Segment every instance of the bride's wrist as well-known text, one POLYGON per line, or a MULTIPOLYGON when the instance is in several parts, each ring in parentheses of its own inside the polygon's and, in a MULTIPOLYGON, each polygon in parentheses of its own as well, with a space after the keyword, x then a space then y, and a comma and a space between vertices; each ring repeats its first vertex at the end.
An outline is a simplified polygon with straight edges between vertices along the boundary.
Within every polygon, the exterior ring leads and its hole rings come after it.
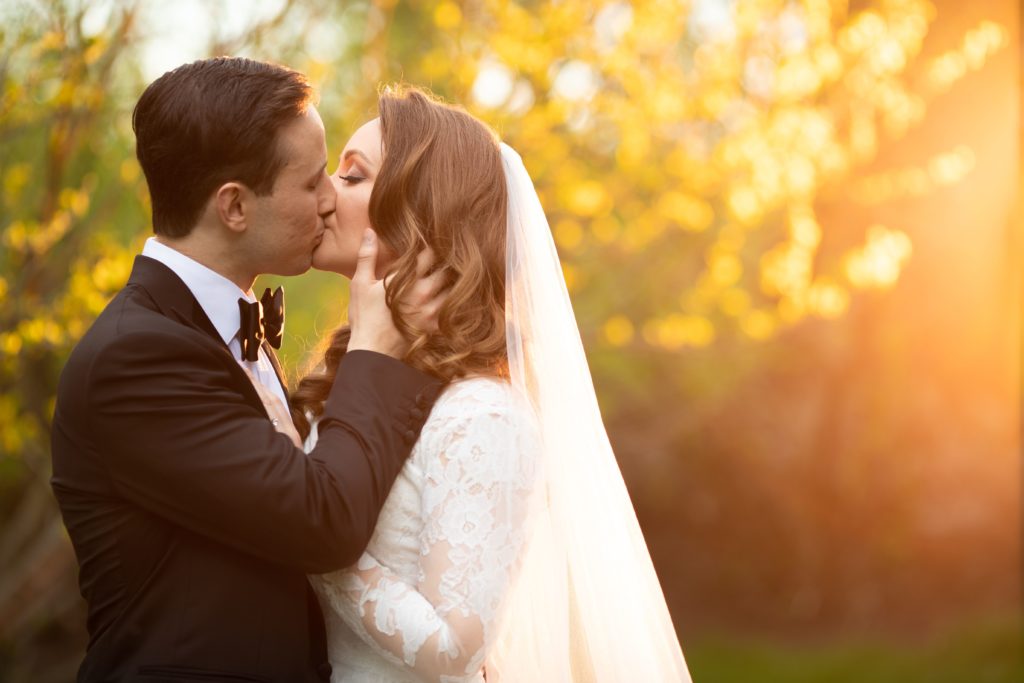
POLYGON ((365 337, 359 335, 355 332, 353 332, 346 350, 351 351, 362 350, 380 353, 400 360, 404 355, 408 344, 399 335, 395 335, 397 339, 365 337))

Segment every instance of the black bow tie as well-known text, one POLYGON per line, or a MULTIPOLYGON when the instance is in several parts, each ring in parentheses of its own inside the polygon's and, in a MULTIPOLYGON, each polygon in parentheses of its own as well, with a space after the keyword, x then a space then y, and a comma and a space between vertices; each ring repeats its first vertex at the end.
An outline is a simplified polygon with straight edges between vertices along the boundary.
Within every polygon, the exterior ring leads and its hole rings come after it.
POLYGON ((240 324, 239 337, 241 349, 241 359, 247 361, 256 361, 261 343, 264 339, 274 348, 280 348, 285 318, 283 287, 279 287, 272 293, 267 287, 260 301, 250 302, 243 298, 239 298, 240 324))

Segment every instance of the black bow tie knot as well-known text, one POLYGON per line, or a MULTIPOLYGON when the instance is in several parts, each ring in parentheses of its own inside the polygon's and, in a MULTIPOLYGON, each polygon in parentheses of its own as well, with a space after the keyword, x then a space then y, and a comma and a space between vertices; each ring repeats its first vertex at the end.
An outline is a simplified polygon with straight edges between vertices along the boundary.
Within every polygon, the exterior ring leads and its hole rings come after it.
POLYGON ((243 298, 238 299, 240 318, 239 338, 241 349, 241 359, 247 361, 257 361, 260 345, 265 340, 275 349, 281 346, 285 316, 283 287, 278 287, 273 293, 267 288, 259 301, 249 302, 243 298))

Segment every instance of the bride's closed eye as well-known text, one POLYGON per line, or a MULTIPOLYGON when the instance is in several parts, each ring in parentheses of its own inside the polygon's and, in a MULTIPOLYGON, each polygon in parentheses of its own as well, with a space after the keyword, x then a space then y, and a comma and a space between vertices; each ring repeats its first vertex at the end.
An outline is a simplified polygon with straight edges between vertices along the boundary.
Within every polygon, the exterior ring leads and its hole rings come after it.
POLYGON ((356 175, 350 175, 339 175, 339 178, 344 181, 351 184, 356 184, 365 180, 367 178, 356 175))

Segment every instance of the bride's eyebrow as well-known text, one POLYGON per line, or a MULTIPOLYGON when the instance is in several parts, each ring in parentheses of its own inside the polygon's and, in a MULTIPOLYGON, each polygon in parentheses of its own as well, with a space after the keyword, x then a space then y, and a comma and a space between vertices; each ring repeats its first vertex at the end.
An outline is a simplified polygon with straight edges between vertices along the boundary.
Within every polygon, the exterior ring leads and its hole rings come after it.
POLYGON ((373 165, 369 158, 361 151, 357 149, 349 149, 344 152, 342 156, 343 162, 352 156, 357 156, 361 157, 364 161, 372 167, 373 165))

